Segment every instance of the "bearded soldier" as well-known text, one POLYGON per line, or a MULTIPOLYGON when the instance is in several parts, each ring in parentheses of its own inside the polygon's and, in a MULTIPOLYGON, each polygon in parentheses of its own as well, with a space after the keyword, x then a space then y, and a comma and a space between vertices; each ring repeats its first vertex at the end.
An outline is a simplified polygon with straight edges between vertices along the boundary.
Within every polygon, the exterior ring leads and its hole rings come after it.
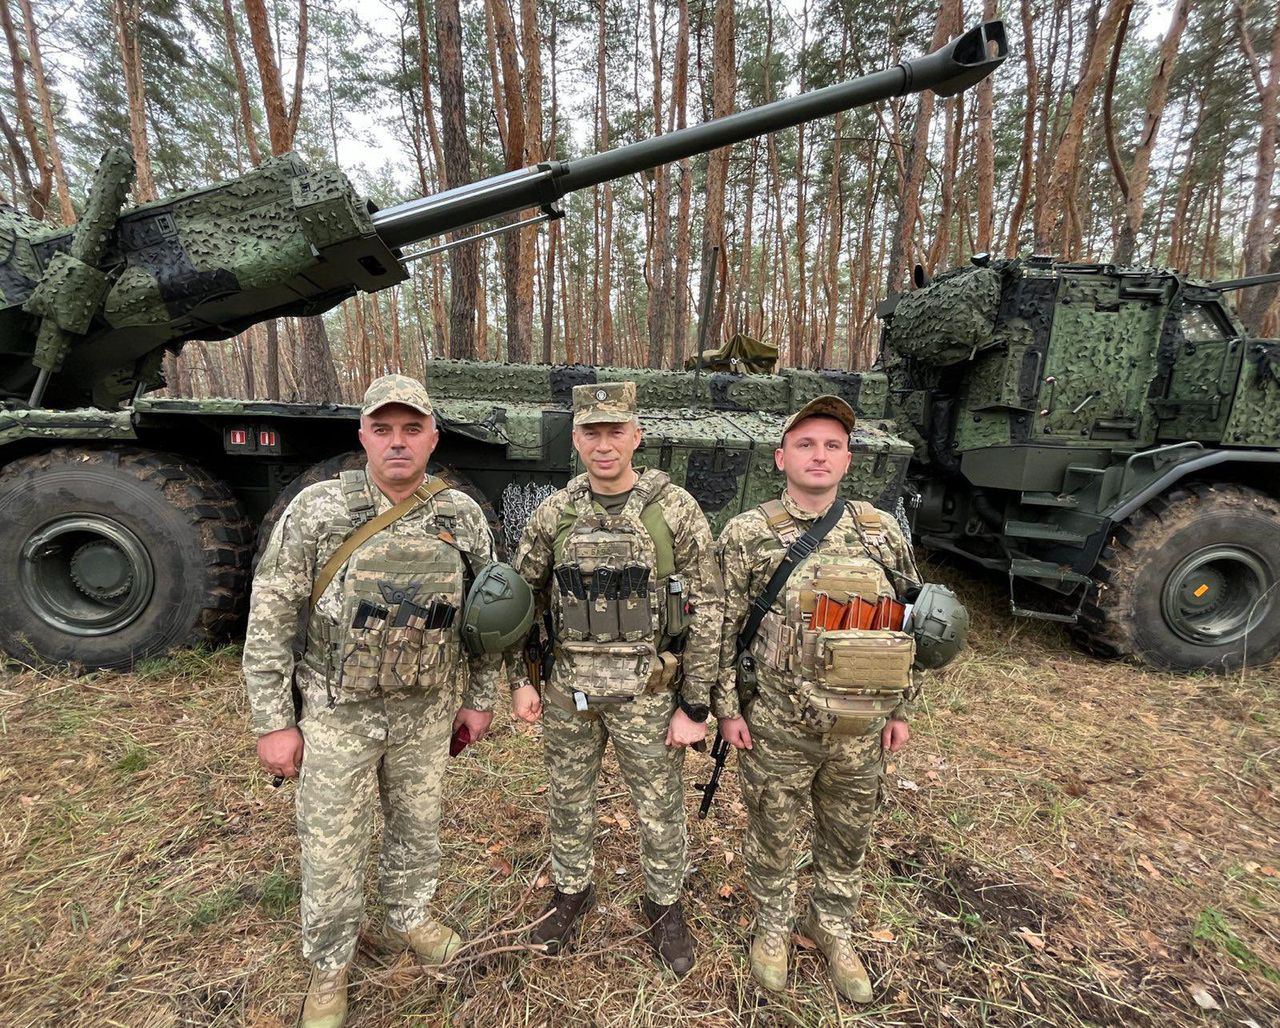
POLYGON ((865 1003, 872 997, 868 975, 853 946, 851 921, 861 892, 861 870, 876 801, 883 751, 895 751, 910 738, 905 715, 912 688, 913 640, 903 629, 903 609, 896 602, 920 584, 910 545, 894 518, 865 503, 845 501, 836 494, 850 463, 854 412, 843 400, 825 395, 807 403, 786 422, 775 460, 787 483, 780 498, 733 518, 725 528, 717 547, 727 595, 719 681, 714 699, 720 734, 740 751, 740 779, 749 822, 744 849, 746 879, 757 906, 756 930, 750 951, 751 973, 765 989, 784 989, 796 892, 796 842, 802 811, 812 805, 813 898, 800 930, 814 940, 826 957, 835 986, 846 999, 865 1003))
POLYGON ((513 694, 513 710, 527 721, 545 711, 543 734, 549 781, 549 815, 555 892, 530 938, 551 953, 561 952, 596 897, 592 877, 598 777, 606 740, 612 739, 620 770, 638 814, 645 888, 642 910, 649 940, 664 963, 682 977, 694 963, 693 941, 679 905, 687 846, 682 781, 684 747, 704 740, 711 688, 716 678, 723 596, 709 525, 695 500, 660 471, 632 468, 632 457, 641 441, 634 382, 576 386, 573 391, 573 442, 586 471, 541 504, 530 519, 519 547, 516 567, 552 616, 554 666, 542 696, 529 684, 513 694))
POLYGON ((444 963, 460 946, 459 934, 430 917, 440 858, 441 779, 452 732, 477 741, 489 728, 502 662, 500 654, 463 654, 462 631, 471 628, 472 609, 463 614, 465 581, 474 568, 493 559, 493 542, 485 517, 474 500, 424 472, 439 437, 427 391, 413 378, 392 374, 372 382, 363 400, 359 438, 367 456, 367 467, 306 488, 291 502, 274 529, 255 575, 243 663, 259 758, 269 774, 299 778, 296 812, 301 848, 303 953, 314 967, 301 1021, 305 1028, 336 1028, 345 1019, 347 974, 361 921, 365 862, 373 828, 374 792, 379 798, 385 826, 379 869, 390 940, 428 963, 444 963), (306 643, 297 665, 292 648, 297 625, 306 612, 306 643), (301 691, 301 720, 296 723, 291 681, 301 691))

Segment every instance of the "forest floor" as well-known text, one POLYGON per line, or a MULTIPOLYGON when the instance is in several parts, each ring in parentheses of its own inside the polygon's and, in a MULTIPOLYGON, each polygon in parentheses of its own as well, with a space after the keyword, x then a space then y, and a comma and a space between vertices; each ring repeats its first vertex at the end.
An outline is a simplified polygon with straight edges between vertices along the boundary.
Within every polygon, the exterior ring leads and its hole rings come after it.
MULTIPOLYGON (((555 959, 513 950, 548 892, 545 782, 537 732, 500 714, 491 737, 452 762, 447 773, 440 913, 476 942, 452 966, 433 972, 379 953, 366 934, 353 973, 351 1025, 891 1025, 1280 1025, 1280 669, 1225 678, 1166 675, 1083 657, 1056 625, 1012 619, 994 583, 956 582, 975 613, 971 650, 929 684, 910 747, 886 768, 884 801, 868 863, 859 943, 875 979, 877 1002, 863 1009, 837 1002, 816 953, 798 939, 788 993, 768 996, 755 987, 745 966, 752 911, 739 857, 743 812, 732 762, 711 818, 691 823, 687 904, 700 945, 697 967, 684 983, 660 972, 641 938, 637 904, 641 889, 632 811, 612 762, 603 781, 597 870, 601 898, 573 956, 555 959)), ((2 851, 0 855, 0 1025, 292 1026, 308 980, 298 934, 298 852, 292 817, 293 785, 274 790, 254 762, 235 649, 153 660, 130 675, 101 673, 75 678, 21 668, 0 675, 2 851)), ((704 777, 710 759, 694 754, 686 765, 689 784, 704 777)), ((370 874, 369 917, 375 928, 381 918, 370 874)))

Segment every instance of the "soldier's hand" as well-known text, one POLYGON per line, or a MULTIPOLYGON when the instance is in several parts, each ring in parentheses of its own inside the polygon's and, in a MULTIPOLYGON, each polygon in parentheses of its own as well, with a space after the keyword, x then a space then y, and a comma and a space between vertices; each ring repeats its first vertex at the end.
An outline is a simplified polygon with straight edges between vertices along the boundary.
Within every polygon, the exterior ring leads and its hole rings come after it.
POLYGON ((540 719, 542 708, 541 699, 536 689, 530 684, 526 683, 513 691, 511 696, 513 712, 517 718, 530 724, 535 723, 540 719))
POLYGON ((459 727, 464 725, 468 728, 471 743, 477 742, 486 735, 494 716, 492 711, 480 711, 464 707, 463 706, 455 717, 453 724, 453 732, 457 731, 459 727))
POLYGON ((733 747, 740 750, 744 749, 748 750, 752 749, 751 735, 745 718, 740 716, 735 718, 720 719, 717 723, 720 734, 733 747))
POLYGON ((296 777, 302 765, 304 742, 301 732, 296 726, 267 733, 259 737, 257 743, 257 751, 260 763, 269 774, 289 779, 296 777))
POLYGON ((883 751, 894 753, 903 747, 910 739, 909 727, 906 721, 894 719, 889 719, 882 731, 881 739, 883 751))
POLYGON ((704 740, 706 736, 706 723, 693 722, 681 709, 677 708, 672 716, 668 729, 665 742, 668 747, 686 747, 704 740))

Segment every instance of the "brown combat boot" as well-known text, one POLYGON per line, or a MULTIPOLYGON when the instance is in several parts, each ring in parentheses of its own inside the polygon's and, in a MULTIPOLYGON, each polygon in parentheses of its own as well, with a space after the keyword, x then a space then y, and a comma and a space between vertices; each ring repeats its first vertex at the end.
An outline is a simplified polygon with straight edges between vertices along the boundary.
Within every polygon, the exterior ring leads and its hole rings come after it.
POLYGON ((299 1024, 301 1028, 340 1028, 345 1023, 347 1008, 347 984, 348 966, 326 971, 314 966, 299 1024))
POLYGON ((448 962, 461 946, 462 940, 459 935, 447 926, 435 921, 429 920, 405 932, 389 929, 387 933, 391 940, 402 948, 408 948, 412 950, 419 962, 429 965, 440 965, 448 962))
POLYGON ((694 943, 693 938, 685 922, 679 900, 669 906, 655 903, 646 896, 642 898, 641 906, 648 924, 647 935, 650 942, 664 964, 680 977, 687 975, 694 965, 694 943))
POLYGON ((557 888, 552 898, 544 909, 540 921, 530 932, 529 938, 531 943, 544 946, 546 955, 558 955, 567 949, 577 926, 585 915, 595 905, 596 893, 594 885, 589 885, 586 890, 576 893, 565 893, 557 888))
POLYGON ((797 927, 800 933, 812 939, 826 957, 833 982, 838 992, 845 998, 855 1003, 869 1003, 873 997, 868 972, 858 956, 849 937, 832 931, 823 926, 811 910, 805 921, 797 927))

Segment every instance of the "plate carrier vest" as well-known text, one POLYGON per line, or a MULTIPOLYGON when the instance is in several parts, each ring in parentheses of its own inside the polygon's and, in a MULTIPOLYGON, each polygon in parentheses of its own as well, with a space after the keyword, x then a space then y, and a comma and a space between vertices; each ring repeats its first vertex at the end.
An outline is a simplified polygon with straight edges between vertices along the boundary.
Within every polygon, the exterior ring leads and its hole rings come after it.
MULTIPOLYGON (((910 683, 915 644, 912 635, 901 631, 861 629, 824 630, 810 628, 814 607, 824 593, 833 603, 844 604, 857 596, 873 605, 879 598, 895 596, 884 566, 890 562, 881 512, 868 502, 850 501, 859 541, 850 544, 845 536, 831 532, 818 551, 796 566, 780 598, 784 615, 772 608, 765 616, 750 651, 755 661, 787 678, 800 703, 801 716, 806 726, 819 733, 861 734, 894 710, 910 683)), ((778 499, 760 505, 769 528, 785 548, 803 533, 778 499)))
POLYGON ((675 573, 672 534, 655 501, 671 480, 664 471, 643 470, 621 512, 611 516, 594 503, 586 475, 569 484, 569 498, 556 529, 552 597, 556 650, 553 684, 560 692, 581 693, 589 697, 622 699, 675 688, 680 661, 671 648, 688 630, 684 581, 675 573))
MULTIPOLYGON (((459 632, 464 594, 464 560, 458 548, 433 534, 397 533, 382 529, 356 549, 338 575, 339 604, 337 617, 320 612, 322 605, 332 610, 332 603, 317 604, 308 620, 303 661, 325 679, 330 706, 417 689, 433 689, 453 678, 461 657, 459 632), (432 621, 448 621, 443 627, 426 627, 432 621)), ((326 533, 347 535, 376 516, 377 508, 365 471, 341 471, 340 483, 351 524, 325 525, 326 533)), ((424 512, 430 526, 452 537, 458 512, 455 504, 437 492, 424 512)))

